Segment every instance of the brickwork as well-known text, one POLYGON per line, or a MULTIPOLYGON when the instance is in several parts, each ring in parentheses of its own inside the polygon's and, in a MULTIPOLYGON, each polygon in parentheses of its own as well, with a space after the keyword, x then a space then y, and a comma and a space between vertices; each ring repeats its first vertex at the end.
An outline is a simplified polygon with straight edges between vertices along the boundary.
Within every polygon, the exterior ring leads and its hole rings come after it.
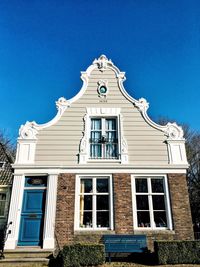
POLYGON ((132 203, 131 182, 131 175, 129 174, 113 174, 113 183, 114 191, 113 189, 114 195, 114 226, 116 234, 124 234, 133 233, 133 222, 132 207, 132 203))
POLYGON ((55 232, 58 245, 62 247, 65 244, 69 242, 73 241, 74 233, 74 215, 75 193, 75 175, 73 174, 60 174, 58 177, 57 201, 56 220, 55 232))
POLYGON ((189 201, 188 190, 186 180, 186 175, 184 174, 168 174, 169 188, 172 210, 172 215, 174 227, 175 235, 175 239, 184 240, 191 240, 194 238, 193 233, 191 214, 190 206, 189 201))
POLYGON ((58 178, 57 212, 56 215, 56 235, 58 242, 61 247, 65 244, 73 241, 78 242, 101 242, 102 234, 108 233, 113 234, 147 234, 148 249, 153 250, 153 244, 155 240, 171 240, 175 239, 184 240, 189 240, 193 239, 193 233, 192 224, 189 201, 186 180, 185 174, 168 174, 169 191, 170 197, 173 222, 174 227, 173 231, 168 230, 152 231, 133 230, 132 198, 131 183, 131 174, 113 174, 113 185, 114 231, 108 231, 102 232, 98 231, 94 232, 86 232, 76 231, 74 234, 74 214, 75 192, 75 174, 60 174, 58 178))

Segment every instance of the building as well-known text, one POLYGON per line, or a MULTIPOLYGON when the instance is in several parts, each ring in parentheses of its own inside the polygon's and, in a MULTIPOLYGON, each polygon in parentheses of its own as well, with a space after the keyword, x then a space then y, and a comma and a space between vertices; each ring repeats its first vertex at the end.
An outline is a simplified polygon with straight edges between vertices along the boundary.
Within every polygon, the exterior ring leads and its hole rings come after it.
POLYGON ((14 181, 8 222, 12 222, 5 249, 14 249, 18 246, 40 246, 45 249, 54 249, 57 243, 61 246, 68 242, 79 241, 99 241, 104 233, 126 234, 147 234, 149 247, 152 248, 152 244, 155 239, 173 239, 188 240, 193 239, 192 225, 186 180, 186 170, 188 166, 185 150, 185 142, 182 129, 175 123, 169 123, 165 126, 161 126, 152 121, 147 115, 148 103, 144 98, 137 100, 128 95, 123 86, 125 78, 125 73, 120 71, 106 56, 102 55, 92 63, 85 72, 80 72, 83 83, 81 90, 76 96, 69 100, 62 97, 56 102, 58 113, 49 123, 39 125, 35 122, 28 122, 20 127, 16 159, 14 166, 14 181))
POLYGON ((13 163, 13 159, 12 157, 7 151, 4 144, 0 141, 0 230, 4 229, 5 225, 6 227, 8 212, 10 199, 12 183, 13 179, 13 170, 11 164, 13 163))

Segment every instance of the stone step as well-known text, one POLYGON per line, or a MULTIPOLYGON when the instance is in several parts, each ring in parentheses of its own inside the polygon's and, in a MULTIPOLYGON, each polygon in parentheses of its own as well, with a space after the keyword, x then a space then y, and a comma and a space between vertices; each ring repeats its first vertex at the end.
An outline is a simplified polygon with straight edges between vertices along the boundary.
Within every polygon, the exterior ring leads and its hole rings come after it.
POLYGON ((33 248, 33 249, 22 248, 18 248, 14 250, 6 250, 4 251, 4 255, 6 259, 11 258, 47 258, 51 256, 52 254, 52 250, 37 249, 33 248))
POLYGON ((0 260, 0 266, 5 267, 39 267, 48 266, 49 262, 49 259, 41 258, 5 258, 0 260))

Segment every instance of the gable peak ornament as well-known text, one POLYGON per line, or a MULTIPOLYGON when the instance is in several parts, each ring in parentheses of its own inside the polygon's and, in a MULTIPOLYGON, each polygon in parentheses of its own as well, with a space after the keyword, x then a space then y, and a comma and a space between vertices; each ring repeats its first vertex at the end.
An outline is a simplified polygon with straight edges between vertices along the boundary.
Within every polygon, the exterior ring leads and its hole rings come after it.
POLYGON ((94 60, 93 64, 97 64, 99 70, 103 72, 103 71, 107 69, 108 65, 109 64, 113 65, 112 61, 111 60, 107 60, 109 59, 104 55, 101 55, 99 58, 94 60))

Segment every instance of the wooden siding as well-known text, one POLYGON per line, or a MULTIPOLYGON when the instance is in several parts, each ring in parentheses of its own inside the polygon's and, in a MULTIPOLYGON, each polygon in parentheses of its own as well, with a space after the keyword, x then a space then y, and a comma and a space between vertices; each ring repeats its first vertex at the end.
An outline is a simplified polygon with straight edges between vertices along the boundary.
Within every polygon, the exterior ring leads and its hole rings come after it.
MULTIPOLYGON (((138 110, 134 107, 132 103, 123 96, 119 88, 115 73, 111 70, 107 69, 106 71, 102 72, 97 69, 95 69, 91 74, 89 79, 88 86, 83 96, 73 103, 65 112, 59 121, 52 126, 40 131, 38 135, 38 139, 36 149, 35 163, 39 165, 52 165, 73 166, 78 165, 78 158, 80 141, 83 135, 84 125, 83 118, 86 112, 86 107, 100 107, 117 108, 121 107, 121 113, 123 116, 123 131, 128 144, 129 160, 129 165, 146 165, 161 166, 168 163, 167 145, 165 143, 166 138, 162 132, 155 129, 146 123, 138 110), (103 100, 98 96, 97 89, 99 79, 108 81, 108 89, 107 102, 100 102, 103 100)), ((88 165, 92 165, 95 163, 88 163, 88 165)), ((113 164, 119 165, 119 163, 117 162, 113 164)))

